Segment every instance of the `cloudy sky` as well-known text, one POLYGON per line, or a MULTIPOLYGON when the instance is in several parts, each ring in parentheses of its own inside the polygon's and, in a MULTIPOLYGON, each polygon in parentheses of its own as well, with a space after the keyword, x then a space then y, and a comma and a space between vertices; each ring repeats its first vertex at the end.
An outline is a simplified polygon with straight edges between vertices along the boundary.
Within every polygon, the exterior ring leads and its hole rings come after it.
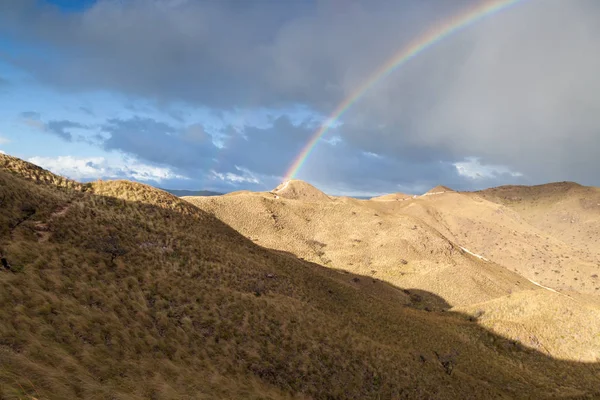
MULTIPOLYGON (((221 0, 0 0, 0 151, 24 158, 58 173, 83 181, 100 178, 126 178, 172 189, 269 190, 277 185, 307 142, 327 117, 384 63, 422 35, 481 4, 487 0, 221 0)), ((567 180, 600 187, 600 3, 596 0, 523 0, 443 39, 370 88, 320 140, 296 176, 330 193, 360 195, 402 191, 416 194, 440 183, 458 189, 473 189, 511 183, 531 184, 567 180)))

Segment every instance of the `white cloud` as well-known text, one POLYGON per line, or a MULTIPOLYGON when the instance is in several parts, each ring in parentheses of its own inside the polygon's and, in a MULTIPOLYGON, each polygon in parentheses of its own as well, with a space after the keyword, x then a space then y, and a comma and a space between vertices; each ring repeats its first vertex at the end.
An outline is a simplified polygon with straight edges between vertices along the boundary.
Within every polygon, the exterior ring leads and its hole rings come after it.
POLYGON ((499 175, 507 174, 513 177, 522 177, 523 173, 511 171, 508 167, 499 165, 485 165, 481 164, 478 157, 467 157, 464 161, 455 163, 453 164, 456 168, 459 175, 472 179, 476 179, 493 178, 499 175))
POLYGON ((382 158, 382 156, 376 153, 368 151, 363 151, 362 153, 364 156, 373 158, 380 159, 382 158))
POLYGON ((109 160, 103 157, 87 157, 60 156, 56 157, 31 157, 28 161, 47 169, 57 174, 78 180, 86 180, 103 178, 118 179, 133 179, 146 182, 149 181, 159 182, 169 179, 188 179, 187 177, 174 173, 171 169, 163 167, 158 167, 142 163, 136 160, 122 156, 109 160))
POLYGON ((0 145, 2 145, 10 143, 10 140, 4 137, 0 136, 0 145))
POLYGON ((338 135, 336 135, 329 138, 322 138, 321 140, 324 142, 329 144, 330 145, 334 146, 342 142, 342 138, 338 135))
POLYGON ((250 171, 248 169, 237 166, 235 166, 236 170, 240 171, 242 174, 236 174, 231 172, 223 173, 218 172, 213 170, 210 171, 211 177, 214 181, 217 179, 231 184, 248 183, 259 184, 261 183, 259 179, 250 171))
POLYGON ((6 151, 0 150, 0 154, 2 154, 6 155, 8 153, 4 152, 6 151))

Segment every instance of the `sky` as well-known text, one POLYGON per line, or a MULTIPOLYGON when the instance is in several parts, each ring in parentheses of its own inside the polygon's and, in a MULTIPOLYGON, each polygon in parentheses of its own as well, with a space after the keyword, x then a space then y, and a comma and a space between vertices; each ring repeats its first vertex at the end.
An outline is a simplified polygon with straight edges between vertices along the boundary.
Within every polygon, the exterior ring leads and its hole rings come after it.
MULTIPOLYGON (((251 1, 229 0, 0 0, 0 151, 31 161, 56 173, 82 181, 98 179, 130 179, 165 188, 230 192, 237 190, 271 190, 284 179, 289 168, 329 115, 381 66, 421 35, 481 4, 487 0, 257 0, 251 1)), ((523 0, 444 38, 372 86, 321 138, 296 175, 329 193, 362 196, 394 192, 421 193, 439 184, 463 191, 507 184, 536 184, 566 180, 600 187, 600 45, 600 3, 596 0, 523 0)))

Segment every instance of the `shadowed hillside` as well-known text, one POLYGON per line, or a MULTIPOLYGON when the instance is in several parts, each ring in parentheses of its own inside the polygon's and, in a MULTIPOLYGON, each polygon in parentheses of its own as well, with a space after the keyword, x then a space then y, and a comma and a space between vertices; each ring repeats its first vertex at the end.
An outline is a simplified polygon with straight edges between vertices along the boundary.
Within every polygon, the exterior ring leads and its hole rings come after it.
POLYGON ((468 398, 566 398, 598 395, 600 369, 598 365, 556 360, 483 329, 473 316, 444 310, 450 306, 443 298, 417 288, 398 288, 374 278, 340 271, 298 259, 292 254, 269 250, 253 243, 213 216, 169 194, 150 187, 126 181, 96 182, 86 186, 66 184, 58 177, 20 161, 0 155, 3 167, 0 171, 1 226, 0 319, 0 397, 4 399, 53 399, 76 398, 112 399, 235 398, 245 399, 468 398))

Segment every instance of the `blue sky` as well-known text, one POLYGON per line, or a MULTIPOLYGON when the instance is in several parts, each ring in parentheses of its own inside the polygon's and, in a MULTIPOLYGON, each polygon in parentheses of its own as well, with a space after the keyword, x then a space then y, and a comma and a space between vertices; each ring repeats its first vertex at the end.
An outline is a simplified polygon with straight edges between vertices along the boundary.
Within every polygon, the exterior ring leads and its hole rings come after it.
MULTIPOLYGON (((275 187, 326 116, 386 60, 431 27, 478 4, 483 1, 381 1, 313 2, 148 0, 48 1, 27 0, 20 2, 0 1, 0 151, 26 159, 53 171, 80 180, 124 178, 175 189, 269 190, 275 187)), ((439 184, 465 190, 518 182, 528 184, 566 180, 599 186, 597 150, 600 146, 600 82, 596 77, 600 62, 598 46, 600 6, 594 1, 527 0, 440 42, 381 82, 356 103, 316 146, 297 176, 331 193, 363 195, 400 191, 417 193, 439 184)))

